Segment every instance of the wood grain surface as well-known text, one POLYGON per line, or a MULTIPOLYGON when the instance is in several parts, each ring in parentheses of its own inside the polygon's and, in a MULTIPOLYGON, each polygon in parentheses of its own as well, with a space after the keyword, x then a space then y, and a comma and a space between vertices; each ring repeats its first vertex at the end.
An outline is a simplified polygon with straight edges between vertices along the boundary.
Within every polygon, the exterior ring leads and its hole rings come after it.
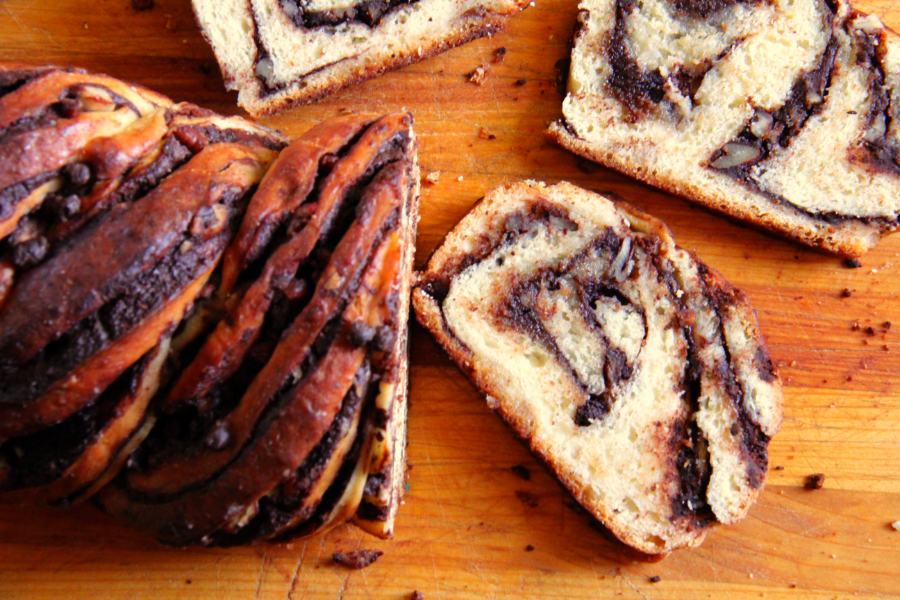
MULTIPOLYGON (((512 19, 506 31, 263 122, 293 135, 342 110, 392 111, 405 106, 415 113, 423 174, 440 172, 438 184, 423 186, 417 252, 420 266, 444 234, 488 188, 518 179, 567 180, 591 189, 610 190, 669 224, 678 241, 749 294, 785 383, 786 420, 771 446, 771 470, 765 491, 743 524, 715 530, 700 549, 678 552, 652 563, 608 539, 518 442, 420 326, 412 324, 409 438, 410 484, 392 541, 380 541, 348 525, 312 541, 231 549, 172 549, 159 546, 86 505, 71 510, 0 507, 0 598, 338 598, 409 598, 416 589, 426 598, 789 598, 900 598, 900 534, 890 524, 900 519, 900 279, 900 235, 887 239, 852 270, 841 259, 805 249, 729 221, 569 155, 544 139, 546 124, 560 116, 556 63, 567 57, 577 0, 537 0, 537 4, 512 19), (333 551, 379 547, 386 554, 370 568, 354 572, 331 564, 333 551), (813 473, 825 474, 824 490, 805 491, 804 478, 813 473), (490 64, 488 77, 480 87, 465 77, 481 64, 490 64), (523 464, 531 474, 526 481, 510 469, 523 464), (503 63, 493 62, 498 48, 507 49, 503 63)), ((137 13, 129 0, 0 0, 0 59, 79 66, 134 81, 172 96, 236 115, 236 94, 225 92, 213 56, 194 24, 188 0, 156 0, 154 9, 137 13)), ((878 14, 888 25, 900 26, 900 0, 867 0, 858 7, 878 14)))

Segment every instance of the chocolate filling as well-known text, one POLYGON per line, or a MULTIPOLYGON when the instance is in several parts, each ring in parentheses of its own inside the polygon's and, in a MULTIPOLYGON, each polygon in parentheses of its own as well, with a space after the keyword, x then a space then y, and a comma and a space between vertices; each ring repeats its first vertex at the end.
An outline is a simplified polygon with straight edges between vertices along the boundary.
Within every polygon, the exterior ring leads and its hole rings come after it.
MULTIPOLYGON (((608 92, 628 109, 633 120, 647 114, 656 106, 662 104, 666 96, 666 79, 658 69, 648 71, 640 66, 630 46, 625 17, 636 8, 636 0, 617 0, 614 26, 608 38, 603 44, 602 51, 607 57, 611 70, 606 82, 608 92)), ((763 0, 670 0, 677 16, 707 20, 723 9, 738 3, 754 4, 763 0)), ((692 101, 706 74, 715 62, 708 59, 691 65, 680 65, 668 76, 683 95, 692 101)), ((716 60, 720 59, 731 50, 725 49, 716 60)))
MULTIPOLYGON (((364 364, 357 376, 358 383, 366 387, 365 398, 359 397, 356 392, 357 385, 352 386, 345 398, 341 408, 329 430, 305 459, 291 480, 283 483, 281 487, 260 500, 259 513, 249 523, 232 537, 221 534, 215 545, 231 545, 245 543, 255 539, 268 538, 280 531, 292 521, 299 518, 303 522, 315 514, 318 503, 307 507, 305 512, 298 515, 298 512, 331 460, 338 444, 348 429, 356 413, 372 403, 377 389, 368 365, 364 364)), ((361 418, 354 445, 358 445, 357 438, 365 436, 361 418)))
POLYGON ((563 208, 538 198, 526 211, 514 213, 505 219, 502 230, 491 230, 485 233, 481 233, 475 242, 473 251, 461 256, 454 256, 442 269, 440 276, 431 276, 424 279, 418 286, 441 305, 448 294, 451 281, 469 267, 482 261, 489 255, 498 249, 509 245, 521 235, 529 231, 533 223, 548 221, 551 216, 568 221, 568 212, 563 208))
POLYGON ((58 173, 44 173, 28 180, 8 187, 0 192, 0 221, 6 220, 12 216, 18 203, 29 195, 37 188, 56 177, 58 173))
POLYGON ((810 117, 820 112, 826 98, 836 55, 839 48, 839 41, 832 35, 826 46, 816 68, 799 77, 795 82, 785 103, 772 113, 758 109, 734 140, 714 152, 709 159, 709 167, 722 171, 748 185, 759 187, 752 179, 751 167, 769 157, 776 147, 786 148, 802 129, 810 117), (747 158, 738 164, 731 164, 742 159, 735 152, 742 152, 747 158))
POLYGON ((763 0, 669 0, 678 15, 704 20, 708 19, 718 12, 735 4, 742 3, 756 3, 763 0))
POLYGON ((139 383, 146 360, 142 360, 128 369, 93 402, 61 422, 29 436, 11 439, 0 445, 0 461, 10 466, 10 475, 0 487, 1 492, 41 486, 57 480, 81 455, 111 419, 115 418, 117 406, 125 394, 134 392, 139 383))
POLYGON ((395 11, 404 6, 418 2, 420 0, 363 0, 345 8, 316 11, 311 11, 304 8, 307 3, 302 0, 281 0, 281 8, 297 27, 305 29, 312 29, 354 22, 362 23, 372 28, 377 27, 383 17, 395 11))
POLYGON ((851 148, 850 153, 851 161, 862 163, 875 170, 895 175, 900 174, 900 144, 896 139, 886 137, 892 123, 891 106, 891 91, 886 85, 886 70, 883 63, 887 45, 886 38, 886 31, 882 30, 876 33, 871 33, 857 29, 849 30, 857 52, 856 63, 870 71, 869 92, 871 103, 864 128, 865 132, 862 141, 862 148, 851 148))
MULTIPOLYGON (((221 421, 239 402, 244 392, 272 355, 282 333, 308 303, 307 297, 291 299, 280 293, 266 314, 263 332, 236 373, 226 381, 222 382, 207 396, 171 415, 163 415, 148 438, 131 459, 129 469, 142 470, 158 466, 174 456, 188 452, 199 444, 215 448, 218 443, 218 428, 221 421)), ((323 228, 316 248, 307 260, 299 266, 295 279, 306 281, 307 288, 312 289, 336 247, 356 217, 367 189, 381 170, 403 157, 397 154, 407 137, 395 136, 383 148, 366 171, 364 177, 348 190, 331 227, 323 228)), ((346 291, 332 311, 330 320, 320 331, 297 370, 306 378, 314 371, 341 331, 351 329, 352 325, 344 322, 341 315, 359 287, 367 262, 363 261, 357 268, 346 291)), ((267 404, 247 441, 258 438, 278 416, 282 405, 291 398, 293 389, 302 382, 289 376, 267 404)), ((171 502, 185 493, 205 487, 229 467, 231 462, 208 479, 196 482, 174 493, 145 493, 124 486, 124 490, 132 501, 148 504, 171 502)), ((393 210, 381 225, 380 234, 373 247, 399 223, 399 210, 393 210)), ((249 450, 246 444, 232 462, 239 460, 249 450)), ((223 440, 221 447, 227 445, 230 440, 223 440)))
MULTIPOLYGON (((110 284, 119 288, 111 291, 111 299, 98 310, 52 341, 35 355, 23 362, 19 357, 6 354, 0 358, 0 403, 24 405, 39 396, 83 361, 134 328, 208 268, 222 252, 233 234, 237 224, 237 211, 230 211, 230 220, 222 232, 207 240, 198 241, 189 233, 184 235, 183 243, 174 245, 174 250, 161 260, 141 273, 127 273, 110 284)), ((225 204, 237 202, 240 197, 222 197, 225 204)))

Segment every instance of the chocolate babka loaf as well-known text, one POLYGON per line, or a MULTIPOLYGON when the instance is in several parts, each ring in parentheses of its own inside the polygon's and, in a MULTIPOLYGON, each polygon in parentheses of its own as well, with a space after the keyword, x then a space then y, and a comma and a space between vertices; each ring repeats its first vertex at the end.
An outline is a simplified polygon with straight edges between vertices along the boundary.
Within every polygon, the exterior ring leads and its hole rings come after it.
POLYGON ((419 61, 479 37, 491 34, 503 28, 508 17, 527 6, 525 0, 193 0, 196 18, 220 65, 227 88, 239 91, 239 104, 253 115, 272 113, 300 103, 309 102, 342 88, 419 61))
POLYGON ((170 544, 237 544, 253 540, 311 535, 352 518, 368 531, 389 537, 404 478, 406 368, 406 336, 418 179, 411 116, 401 113, 375 120, 353 115, 316 127, 283 151, 251 200, 238 234, 224 255, 219 295, 228 311, 194 352, 182 352, 183 367, 158 404, 158 424, 132 455, 120 476, 98 494, 99 505, 170 544))
POLYGON ((314 533, 352 518, 374 534, 390 536, 405 473, 406 328, 417 203, 416 143, 407 112, 380 118, 353 115, 323 123, 288 146, 281 135, 238 118, 227 118, 112 79, 74 70, 0 66, 0 219, 0 473, 0 502, 67 504, 93 496, 101 505, 170 543, 239 543, 257 538, 314 533))
POLYGON ((550 134, 571 151, 714 209, 805 243, 845 255, 860 255, 875 245, 882 234, 897 230, 900 217, 900 130, 896 116, 900 110, 900 50, 897 35, 885 29, 876 17, 859 15, 843 0, 726 0, 687 2, 671 0, 582 0, 562 121, 551 125, 550 134))
POLYGON ((488 399, 488 407, 498 411, 584 507, 622 541, 646 553, 659 554, 700 544, 711 525, 742 520, 763 487, 767 468, 767 445, 782 419, 781 384, 757 329, 756 317, 745 295, 674 243, 664 224, 627 206, 565 183, 550 187, 528 181, 492 191, 447 235, 413 288, 413 303, 417 316, 488 399))

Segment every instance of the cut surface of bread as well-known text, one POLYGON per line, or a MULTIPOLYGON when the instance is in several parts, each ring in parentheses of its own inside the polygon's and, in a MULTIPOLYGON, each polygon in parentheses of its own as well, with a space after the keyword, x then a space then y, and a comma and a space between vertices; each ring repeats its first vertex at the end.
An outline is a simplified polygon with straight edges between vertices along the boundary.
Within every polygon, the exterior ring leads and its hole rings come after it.
POLYGON ((518 0, 317 0, 311 2, 292 0, 192 0, 197 21, 215 53, 228 89, 239 90, 239 104, 252 114, 259 115, 282 110, 296 104, 312 101, 342 88, 424 59, 469 41, 501 30, 509 16, 524 8, 529 2, 518 0))
POLYGON ((703 205, 809 245, 855 257, 872 248, 883 234, 897 230, 900 217, 900 132, 897 117, 900 106, 900 40, 874 17, 857 14, 847 2, 819 0, 729 0, 691 3, 668 0, 582 0, 562 121, 550 125, 550 135, 571 151, 703 205))
POLYGON ((171 544, 236 544, 258 539, 311 535, 352 519, 374 534, 389 538, 405 481, 406 333, 418 197, 417 144, 409 112, 380 117, 353 115, 321 123, 289 145, 278 133, 236 117, 226 118, 189 104, 178 104, 139 87, 77 70, 0 65, 0 155, 24 159, 0 164, 0 306, 0 504, 70 504, 93 496, 104 508, 171 544), (49 151, 33 152, 46 138, 56 142, 49 151))
POLYGON ((782 387, 759 333, 755 315, 746 297, 689 253, 676 246, 664 224, 625 205, 565 183, 551 187, 529 181, 490 191, 443 240, 414 286, 413 303, 419 321, 428 328, 499 413, 583 505, 622 541, 646 553, 659 554, 700 544, 709 528, 717 523, 735 523, 744 517, 765 483, 768 444, 782 420, 782 387))

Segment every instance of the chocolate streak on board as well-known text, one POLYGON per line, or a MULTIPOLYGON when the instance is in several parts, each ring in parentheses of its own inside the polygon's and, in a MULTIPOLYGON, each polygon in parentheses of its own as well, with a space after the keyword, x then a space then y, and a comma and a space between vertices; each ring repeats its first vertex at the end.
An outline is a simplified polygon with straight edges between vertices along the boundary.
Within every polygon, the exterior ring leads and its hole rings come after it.
POLYGON ((395 11, 404 6, 416 3, 420 0, 363 0, 345 8, 317 11, 307 11, 302 5, 302 0, 280 0, 281 8, 292 22, 299 28, 306 29, 313 29, 328 26, 334 26, 346 23, 362 23, 372 28, 377 27, 381 21, 383 17, 395 11))

